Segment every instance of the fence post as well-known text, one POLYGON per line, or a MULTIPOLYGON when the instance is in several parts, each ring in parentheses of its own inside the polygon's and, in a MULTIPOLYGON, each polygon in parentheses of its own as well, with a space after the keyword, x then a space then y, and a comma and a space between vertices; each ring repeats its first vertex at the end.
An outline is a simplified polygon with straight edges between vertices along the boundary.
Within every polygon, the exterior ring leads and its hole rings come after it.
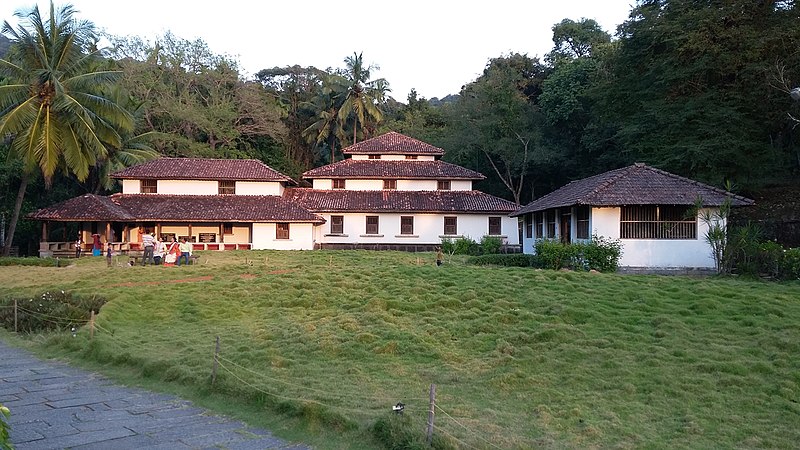
POLYGON ((18 307, 17 303, 18 301, 15 297, 14 302, 14 330, 16 334, 18 331, 18 307))
POLYGON ((95 328, 95 314, 94 310, 91 310, 89 326, 90 330, 90 340, 94 340, 93 339, 95 328))
POLYGON ((211 381, 212 388, 215 382, 218 364, 218 356, 220 349, 220 337, 216 335, 216 340, 215 349, 212 368, 211 381))
POLYGON ((434 415, 436 391, 436 385, 431 383, 429 396, 430 400, 430 404, 428 413, 427 434, 427 444, 430 446, 432 443, 434 423, 434 415))

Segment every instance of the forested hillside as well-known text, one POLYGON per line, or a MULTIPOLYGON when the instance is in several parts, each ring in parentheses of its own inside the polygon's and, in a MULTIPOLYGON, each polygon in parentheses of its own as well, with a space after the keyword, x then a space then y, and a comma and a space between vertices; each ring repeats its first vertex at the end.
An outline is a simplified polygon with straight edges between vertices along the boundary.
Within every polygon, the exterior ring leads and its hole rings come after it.
MULTIPOLYGON (((445 159, 481 172, 488 178, 475 187, 523 204, 572 180, 639 161, 718 186, 731 181, 740 193, 758 197, 760 192, 782 192, 782 186, 796 186, 800 170, 800 147, 797 142, 800 105, 787 94, 800 80, 800 8, 793 1, 743 1, 697 2, 685 0, 637 0, 627 21, 616 30, 603 30, 593 19, 565 20, 553 26, 553 49, 545 55, 503 54, 489 60, 478 78, 442 99, 423 99, 413 91, 405 100, 391 97, 391 80, 373 78, 371 60, 380 63, 380 55, 344 54, 342 67, 323 70, 309 66, 270 67, 268 50, 264 54, 264 68, 251 79, 244 79, 234 57, 214 54, 203 41, 188 41, 169 33, 157 38, 105 36, 112 44, 95 64, 122 72, 114 90, 103 93, 130 112, 136 128, 122 135, 121 147, 108 146, 110 156, 99 157, 81 181, 64 169, 54 173, 50 190, 41 176, 31 178, 22 209, 23 213, 61 199, 86 192, 106 193, 117 189, 107 175, 110 171, 156 155, 259 159, 296 178, 304 171, 342 158, 341 148, 392 129, 446 149, 445 159)), ((6 158, 7 145, 0 149, 5 165, 0 168, 0 212, 9 220, 20 182, 20 158, 6 158)), ((18 240, 23 248, 37 239, 33 224, 21 221, 18 240)))

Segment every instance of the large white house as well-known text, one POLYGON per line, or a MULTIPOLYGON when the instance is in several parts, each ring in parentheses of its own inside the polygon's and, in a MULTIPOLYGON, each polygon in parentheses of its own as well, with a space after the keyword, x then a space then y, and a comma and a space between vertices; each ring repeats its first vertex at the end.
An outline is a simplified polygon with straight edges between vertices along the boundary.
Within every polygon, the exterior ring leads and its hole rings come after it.
POLYGON ((507 215, 517 208, 513 203, 472 189, 472 182, 484 178, 479 173, 437 160, 444 150, 397 133, 389 133, 344 149, 352 158, 305 172, 304 178, 312 181, 312 188, 298 188, 296 182, 259 161, 186 158, 161 158, 116 172, 113 176, 122 181, 122 192, 110 196, 84 195, 37 211, 28 217, 43 221, 40 254, 44 256, 72 251, 71 243, 76 237, 63 235, 61 240, 51 239, 50 224, 75 222, 84 242, 110 242, 118 251, 137 250, 144 232, 152 232, 166 239, 186 237, 198 249, 283 249, 350 248, 428 250, 441 243, 443 238, 467 237, 478 240, 487 235, 502 238, 508 246, 518 246, 516 220, 507 215))
POLYGON ((729 198, 732 206, 743 206, 753 204, 751 200, 714 187, 642 164, 638 163, 573 182, 524 206, 510 216, 519 218, 523 232, 522 245, 524 253, 534 253, 534 245, 537 239, 557 239, 566 242, 590 240, 593 235, 620 240, 623 252, 619 266, 635 268, 715 268, 710 247, 705 238, 709 226, 700 219, 703 213, 716 214, 723 203, 729 198), (704 208, 692 214, 699 198, 704 208))

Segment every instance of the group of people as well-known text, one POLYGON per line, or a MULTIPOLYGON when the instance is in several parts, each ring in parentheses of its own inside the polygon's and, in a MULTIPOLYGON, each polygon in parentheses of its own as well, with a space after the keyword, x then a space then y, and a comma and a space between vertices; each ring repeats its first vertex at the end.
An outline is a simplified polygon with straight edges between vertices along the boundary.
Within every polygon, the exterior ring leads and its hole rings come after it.
POLYGON ((160 238, 156 238, 150 233, 146 232, 142 237, 142 243, 144 252, 142 259, 142 266, 149 264, 170 266, 175 265, 180 266, 182 261, 187 265, 189 264, 189 259, 192 253, 192 245, 186 238, 182 238, 180 244, 174 236, 171 242, 166 242, 160 238))

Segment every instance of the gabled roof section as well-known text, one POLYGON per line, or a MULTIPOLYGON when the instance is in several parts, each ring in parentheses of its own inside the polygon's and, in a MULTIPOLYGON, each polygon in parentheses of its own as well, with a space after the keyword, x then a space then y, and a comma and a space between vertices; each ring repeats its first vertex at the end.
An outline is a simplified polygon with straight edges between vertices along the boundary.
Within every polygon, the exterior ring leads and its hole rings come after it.
POLYGON ((71 221, 134 221, 217 222, 296 222, 325 223, 324 219, 299 205, 291 203, 280 196, 256 196, 234 195, 222 196, 182 195, 116 194, 109 197, 104 197, 87 194, 37 211, 27 217, 40 220, 71 221))
POLYGON ((466 168, 437 160, 433 161, 409 160, 360 160, 347 159, 338 162, 307 171, 302 177, 308 179, 323 178, 378 179, 421 179, 480 180, 485 178, 482 174, 466 168))
POLYGON ((125 221, 134 220, 134 218, 128 211, 112 201, 111 197, 100 196, 91 194, 86 194, 37 210, 26 217, 37 220, 70 221, 94 221, 98 220, 107 221, 125 221))
POLYGON ((211 180, 244 181, 271 181, 286 182, 296 186, 295 181, 258 160, 252 159, 218 159, 196 158, 159 158, 112 173, 112 178, 123 179, 158 179, 181 180, 211 180))
POLYGON ((640 163, 636 164, 572 182, 528 204, 511 215, 515 216, 547 209, 577 205, 596 206, 645 205, 694 205, 699 196, 705 206, 721 206, 726 198, 730 198, 733 206, 743 206, 753 204, 753 200, 727 192, 723 190, 640 163))
POLYGON ((440 156, 444 154, 444 150, 429 144, 396 132, 389 132, 384 134, 352 145, 342 150, 344 154, 390 154, 413 155, 429 155, 440 156))
POLYGON ((459 213, 476 213, 506 215, 517 209, 517 204, 479 191, 377 191, 319 190, 304 188, 291 188, 284 191, 284 198, 315 212, 362 212, 459 213))

